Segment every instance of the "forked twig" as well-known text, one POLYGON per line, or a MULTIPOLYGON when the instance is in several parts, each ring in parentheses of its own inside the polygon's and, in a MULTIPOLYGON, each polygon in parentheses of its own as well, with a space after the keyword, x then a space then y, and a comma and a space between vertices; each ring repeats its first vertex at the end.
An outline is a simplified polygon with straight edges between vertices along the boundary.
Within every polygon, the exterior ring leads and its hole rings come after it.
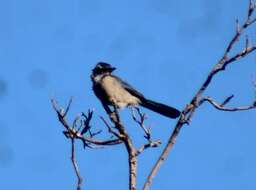
POLYGON ((256 102, 253 102, 253 104, 248 106, 243 106, 230 108, 226 107, 222 104, 220 104, 215 101, 210 97, 205 97, 200 101, 200 105, 205 102, 208 102, 212 105, 217 109, 223 111, 235 112, 236 111, 243 111, 247 110, 254 109, 256 108, 256 102))
POLYGON ((123 142, 119 139, 115 139, 105 140, 104 141, 95 139, 94 137, 101 132, 98 132, 100 131, 93 133, 90 131, 90 122, 92 118, 93 112, 89 110, 87 115, 86 116, 83 112, 82 115, 85 119, 81 119, 80 115, 79 117, 78 115, 73 121, 71 127, 68 123, 65 118, 70 108, 72 102, 71 98, 66 109, 60 108, 59 107, 56 101, 57 100, 51 99, 51 101, 53 108, 57 114, 59 120, 63 127, 65 128, 64 135, 71 140, 71 158, 72 164, 76 174, 78 182, 77 183, 77 190, 81 190, 82 188, 83 179, 80 173, 78 165, 76 160, 75 153, 75 139, 78 139, 82 141, 84 145, 84 147, 93 148, 95 148, 91 145, 99 146, 108 145, 116 145, 121 143, 123 142), (77 122, 81 123, 79 127, 77 127, 77 122), (88 132, 89 136, 85 136, 88 132))
POLYGON ((145 113, 142 113, 138 107, 131 107, 131 112, 133 120, 141 127, 145 134, 144 136, 149 142, 151 138, 150 128, 146 128, 144 124, 144 123, 146 119, 147 118, 145 113), (135 111, 136 109, 137 114, 139 118, 137 118, 135 111))

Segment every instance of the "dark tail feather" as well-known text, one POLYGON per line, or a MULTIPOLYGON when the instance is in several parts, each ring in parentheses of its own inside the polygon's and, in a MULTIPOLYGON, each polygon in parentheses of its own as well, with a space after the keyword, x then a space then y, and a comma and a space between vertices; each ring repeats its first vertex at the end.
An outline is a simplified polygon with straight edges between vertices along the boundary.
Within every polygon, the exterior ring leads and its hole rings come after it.
POLYGON ((175 118, 179 117, 180 113, 180 111, 172 107, 170 107, 166 105, 159 103, 149 100, 145 99, 141 104, 141 106, 142 106, 151 110, 167 117, 171 118, 175 118))

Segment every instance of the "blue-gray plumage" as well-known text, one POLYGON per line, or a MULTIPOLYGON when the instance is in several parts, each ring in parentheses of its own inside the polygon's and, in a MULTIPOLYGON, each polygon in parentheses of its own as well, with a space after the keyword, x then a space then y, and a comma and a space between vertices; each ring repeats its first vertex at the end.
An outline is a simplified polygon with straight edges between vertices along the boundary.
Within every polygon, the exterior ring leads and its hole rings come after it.
POLYGON ((107 105, 114 106, 118 108, 123 108, 129 106, 141 105, 142 106, 160 114, 166 116, 170 118, 176 118, 180 115, 180 111, 174 108, 148 99, 144 97, 144 95, 139 92, 130 85, 111 73, 116 69, 109 64, 103 62, 99 62, 92 71, 91 77, 93 84, 93 90, 96 96, 99 98, 103 105, 107 105))

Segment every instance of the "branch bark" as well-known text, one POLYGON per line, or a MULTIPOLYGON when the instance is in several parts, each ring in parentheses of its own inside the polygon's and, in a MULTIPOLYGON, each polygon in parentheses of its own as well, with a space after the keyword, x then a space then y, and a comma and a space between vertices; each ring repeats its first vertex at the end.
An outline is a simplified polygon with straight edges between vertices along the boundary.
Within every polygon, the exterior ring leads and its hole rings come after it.
POLYGON ((137 151, 132 142, 132 140, 126 131, 120 119, 120 117, 117 109, 115 107, 114 110, 115 111, 108 113, 111 120, 115 125, 115 127, 118 131, 120 133, 120 137, 124 144, 126 148, 128 155, 129 173, 129 190, 136 190, 137 180, 137 159, 136 155, 137 151))
POLYGON ((75 139, 73 138, 71 138, 71 159, 76 175, 78 180, 77 183, 77 190, 81 190, 82 188, 83 179, 80 173, 79 169, 75 156, 75 139))
MULTIPOLYGON (((68 138, 71 136, 82 141, 84 143, 90 143, 96 145, 114 145, 122 143, 119 139, 102 140, 98 140, 93 137, 84 135, 84 129, 88 127, 88 126, 84 126, 81 132, 80 131, 75 129, 72 125, 72 128, 68 123, 65 117, 67 113, 64 109, 59 109, 58 106, 57 102, 53 99, 51 101, 54 109, 57 114, 58 118, 60 122, 66 130, 64 133, 68 138)), ((88 125, 89 125, 89 120, 88 122, 84 122, 88 125)), ((70 106, 70 103, 69 105, 66 110, 68 110, 70 106)), ((90 116, 89 118, 91 118, 90 116)))

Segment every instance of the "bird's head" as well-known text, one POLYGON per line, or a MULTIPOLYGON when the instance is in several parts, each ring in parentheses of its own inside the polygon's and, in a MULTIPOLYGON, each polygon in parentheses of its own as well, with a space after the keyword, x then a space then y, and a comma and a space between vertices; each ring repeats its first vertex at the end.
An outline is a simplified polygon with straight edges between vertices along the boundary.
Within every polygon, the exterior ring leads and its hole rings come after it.
POLYGON ((116 68, 109 64, 104 62, 99 62, 99 64, 98 62, 92 71, 92 75, 95 76, 102 74, 108 73, 112 73, 116 68))

